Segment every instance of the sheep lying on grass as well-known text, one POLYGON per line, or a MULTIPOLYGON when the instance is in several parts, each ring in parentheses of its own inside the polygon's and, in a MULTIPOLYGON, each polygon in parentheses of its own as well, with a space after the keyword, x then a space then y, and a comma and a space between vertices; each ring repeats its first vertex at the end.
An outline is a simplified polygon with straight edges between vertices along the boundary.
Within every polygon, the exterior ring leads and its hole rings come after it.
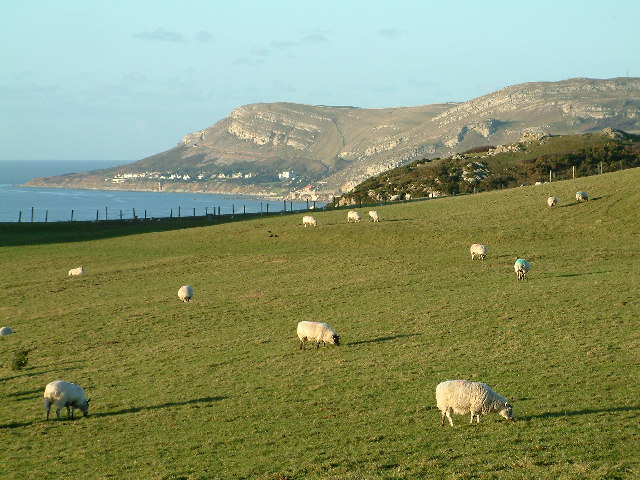
POLYGON ((530 270, 531 267, 529 262, 524 259, 517 258, 514 264, 514 269, 517 276, 518 280, 525 280, 526 273, 530 270))
POLYGON ((297 326, 297 334, 300 341, 300 349, 304 349, 305 341, 316 342, 316 348, 319 348, 321 341, 325 347, 327 342, 334 345, 339 346, 340 337, 332 327, 326 323, 309 321, 300 321, 297 326))
POLYGON ((361 220, 361 218, 358 212, 351 210, 353 211, 349 211, 347 217, 347 222, 350 223, 350 222, 359 223, 361 220))
POLYGON ((13 333, 13 331, 11 327, 6 326, 1 328, 0 329, 0 336, 2 336, 9 335, 13 333))
POLYGON ((471 414, 471 425, 475 417, 480 424, 480 416, 495 412, 511 422, 514 418, 512 407, 505 398, 495 392, 491 387, 484 383, 464 380, 450 380, 438 384, 436 388, 436 397, 437 407, 441 413, 441 425, 444 425, 445 415, 453 427, 452 413, 459 415, 471 414))
POLYGON ((483 261, 485 258, 487 253, 488 247, 485 245, 475 243, 471 245, 470 250, 472 260, 476 258, 475 257, 477 254, 483 261))
POLYGON ((558 200, 555 196, 551 196, 547 198, 547 203, 549 207, 553 207, 557 205, 558 201, 558 200))
POLYGON ((588 193, 584 191, 580 191, 576 192, 576 201, 580 202, 587 201, 589 200, 588 193))
POLYGON ((193 296, 193 287, 188 285, 186 285, 179 288, 178 295, 179 299, 184 302, 189 302, 193 296))
POLYGON ((44 393, 44 407, 47 413, 46 417, 48 421, 52 403, 56 408, 57 419, 61 419, 60 412, 62 408, 66 407, 67 411, 67 418, 74 418, 74 409, 78 408, 82 411, 84 416, 88 416, 89 399, 86 398, 84 390, 79 386, 73 383, 59 380, 47 384, 44 393))
POLYGON ((86 271, 84 267, 85 266, 81 266, 70 270, 69 269, 68 276, 77 276, 82 275, 87 272, 86 271))
POLYGON ((379 222, 380 220, 380 216, 378 212, 376 211, 369 211, 368 214, 370 218, 373 222, 379 222))
POLYGON ((303 224, 305 227, 310 226, 316 227, 317 225, 317 220, 312 216, 304 216, 303 219, 303 224))

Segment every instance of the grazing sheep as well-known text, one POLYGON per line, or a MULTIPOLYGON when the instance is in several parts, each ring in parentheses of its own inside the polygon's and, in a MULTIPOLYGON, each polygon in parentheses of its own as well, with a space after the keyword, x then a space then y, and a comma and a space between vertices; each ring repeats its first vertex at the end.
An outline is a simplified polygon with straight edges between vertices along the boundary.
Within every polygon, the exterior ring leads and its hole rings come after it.
POLYGON ((583 191, 579 191, 577 192, 576 193, 576 201, 580 202, 587 201, 589 200, 588 195, 588 193, 583 191))
POLYGON ((179 288, 178 295, 179 299, 184 302, 189 302, 193 296, 193 287, 188 285, 186 285, 179 288))
POLYGON ((348 212, 347 219, 348 222, 352 222, 357 223, 361 221, 361 218, 358 212, 353 210, 348 212))
POLYGON ((518 280, 525 280, 525 275, 531 268, 530 264, 527 260, 523 259, 517 258, 514 265, 514 269, 517 275, 518 280))
POLYGON ((60 411, 64 406, 67 410, 67 418, 71 417, 73 420, 74 409, 78 408, 82 411, 84 416, 88 416, 89 399, 86 398, 84 390, 79 386, 73 383, 59 380, 47 384, 44 393, 44 407, 47 413, 46 419, 49 420, 50 409, 52 404, 55 404, 56 410, 57 418, 61 420, 60 411))
POLYGON ((475 243, 471 245, 470 250, 472 260, 476 258, 475 257, 477 254, 483 261, 485 258, 487 253, 488 247, 485 245, 475 243))
POLYGON ((1 328, 0 329, 0 336, 2 336, 9 335, 13 333, 13 331, 11 327, 6 326, 1 328))
POLYGON ((373 222, 379 222, 380 220, 380 216, 378 212, 376 211, 369 211, 368 214, 370 218, 373 222))
POLYGON ((557 205, 558 201, 558 200, 555 196, 551 196, 547 198, 547 203, 549 207, 553 207, 557 205))
POLYGON ((439 383, 436 388, 436 395, 437 407, 441 413, 441 425, 444 425, 445 415, 452 427, 454 425, 451 416, 452 412, 458 415, 471 414, 471 425, 475 417, 480 424, 480 416, 495 412, 511 422, 514 418, 512 407, 505 398, 498 394, 487 384, 480 382, 472 382, 465 380, 450 380, 439 383))
POLYGON ((402 195, 397 194, 390 197, 390 201, 397 201, 402 199, 402 195))
POLYGON ((317 225, 317 220, 312 216, 304 216, 303 219, 303 224, 305 227, 310 226, 316 227, 317 225))
POLYGON ((334 345, 339 346, 340 337, 332 327, 326 323, 309 321, 300 321, 297 326, 297 334, 300 340, 300 349, 304 349, 305 341, 316 342, 316 348, 319 348, 321 341, 325 347, 327 342, 334 345))
POLYGON ((69 269, 68 276, 75 276, 82 275, 87 272, 86 271, 84 267, 85 266, 81 266, 70 270, 69 269))

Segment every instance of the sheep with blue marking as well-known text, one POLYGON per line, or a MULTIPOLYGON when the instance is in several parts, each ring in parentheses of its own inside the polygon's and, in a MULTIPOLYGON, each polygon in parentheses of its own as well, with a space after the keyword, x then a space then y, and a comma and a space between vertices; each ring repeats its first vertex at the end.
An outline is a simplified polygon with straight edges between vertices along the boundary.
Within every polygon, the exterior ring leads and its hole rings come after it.
POLYGON ((453 428, 452 413, 458 415, 471 414, 470 425, 476 418, 478 425, 480 422, 480 416, 495 412, 504 418, 510 421, 514 420, 513 410, 507 399, 497 393, 486 383, 463 380, 448 380, 438 384, 436 388, 436 397, 437 407, 441 413, 441 425, 444 426, 445 416, 453 428))
POLYGON ((525 280, 525 277, 531 267, 529 262, 525 259, 517 258, 514 264, 514 269, 517 276, 518 280, 525 280))
POLYGON ((61 419, 60 412, 62 408, 67 408, 67 418, 74 419, 74 409, 77 408, 81 410, 84 416, 88 416, 89 399, 87 399, 83 388, 74 383, 61 380, 57 380, 48 384, 45 388, 43 401, 47 420, 49 420, 50 409, 52 405, 55 405, 57 418, 61 419))
POLYGON ((7 326, 0 328, 0 336, 4 336, 8 335, 13 334, 13 329, 10 327, 7 326))
POLYGON ((576 193, 576 201, 579 202, 589 201, 588 193, 584 191, 579 191, 577 192, 576 193))

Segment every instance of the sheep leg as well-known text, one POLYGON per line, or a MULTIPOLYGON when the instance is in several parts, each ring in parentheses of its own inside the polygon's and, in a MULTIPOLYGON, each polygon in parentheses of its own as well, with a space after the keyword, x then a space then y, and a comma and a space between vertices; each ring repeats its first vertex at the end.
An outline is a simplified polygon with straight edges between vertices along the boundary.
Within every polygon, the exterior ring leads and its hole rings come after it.
POLYGON ((451 426, 452 427, 454 426, 453 421, 451 415, 451 410, 449 407, 446 411, 446 415, 448 419, 451 426))
POLYGON ((445 413, 443 412, 441 412, 441 416, 440 425, 443 426, 444 426, 445 413))
POLYGON ((304 346, 305 340, 303 339, 302 338, 300 342, 300 346, 299 348, 303 350, 305 349, 304 346))

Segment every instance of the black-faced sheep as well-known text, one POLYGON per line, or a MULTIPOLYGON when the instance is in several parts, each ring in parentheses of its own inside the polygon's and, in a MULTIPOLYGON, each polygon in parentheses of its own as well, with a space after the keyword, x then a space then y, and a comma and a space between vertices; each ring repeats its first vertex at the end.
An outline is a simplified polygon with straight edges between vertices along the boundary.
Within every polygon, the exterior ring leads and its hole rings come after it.
POLYGON ((517 258, 514 264, 514 269, 517 276, 518 280, 525 280, 526 273, 530 270, 531 267, 529 262, 524 259, 517 258))
POLYGON ((487 253, 488 247, 485 245, 475 243, 471 245, 470 250, 472 260, 475 259, 476 255, 480 257, 483 261, 485 258, 487 253))
POLYGON ((178 295, 179 299, 184 302, 188 302, 192 299, 193 295, 193 287, 188 285, 186 285, 179 288, 178 295))
POLYGON ((332 327, 326 323, 309 321, 300 321, 297 326, 297 334, 300 341, 300 349, 304 349, 305 341, 316 342, 316 348, 319 348, 321 341, 325 347, 326 343, 333 344, 339 347, 340 343, 340 337, 332 327))

